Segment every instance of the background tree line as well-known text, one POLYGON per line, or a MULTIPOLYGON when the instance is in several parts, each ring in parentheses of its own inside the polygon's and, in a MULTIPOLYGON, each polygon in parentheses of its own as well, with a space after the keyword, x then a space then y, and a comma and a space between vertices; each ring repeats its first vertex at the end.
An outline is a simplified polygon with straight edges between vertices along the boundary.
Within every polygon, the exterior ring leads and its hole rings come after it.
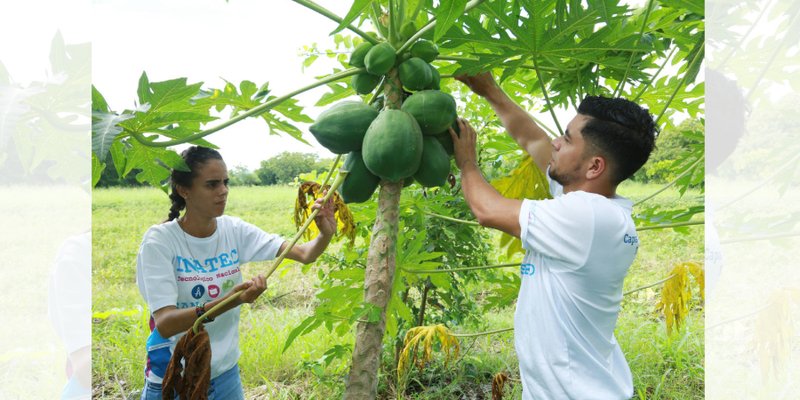
MULTIPOLYGON (((333 161, 333 158, 321 159, 317 154, 294 152, 284 152, 269 159, 261 161, 260 167, 253 171, 242 165, 235 166, 229 169, 230 185, 235 186, 276 185, 292 183, 300 174, 308 173, 315 170, 321 172, 327 171, 333 161)), ((147 185, 137 181, 136 176, 139 171, 135 170, 124 179, 120 179, 115 168, 105 168, 97 185, 97 187, 112 187, 117 186, 130 187, 147 185)), ((111 163, 110 154, 107 162, 111 163)))
MULTIPOLYGON (((259 168, 253 171, 241 165, 232 167, 229 171, 230 185, 235 186, 255 186, 287 184, 293 182, 298 175, 314 171, 322 172, 327 171, 333 161, 332 158, 321 159, 318 155, 312 153, 285 152, 261 162, 259 168)), ((703 121, 688 119, 673 129, 667 129, 660 133, 657 148, 651 156, 647 164, 634 175, 633 180, 645 183, 666 183, 675 178, 675 173, 671 167, 686 147, 697 142, 684 132, 703 131, 703 121)), ((126 186, 144 186, 135 178, 136 172, 130 174, 124 179, 120 180, 114 168, 106 168, 103 172, 97 187, 126 186)), ((110 154, 107 162, 111 165, 110 154)))

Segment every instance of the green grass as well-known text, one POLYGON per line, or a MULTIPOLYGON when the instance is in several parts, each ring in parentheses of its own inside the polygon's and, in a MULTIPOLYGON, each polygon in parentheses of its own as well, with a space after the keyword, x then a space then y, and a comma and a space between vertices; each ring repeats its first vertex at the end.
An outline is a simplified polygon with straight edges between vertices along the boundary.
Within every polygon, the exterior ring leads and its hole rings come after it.
MULTIPOLYGON (((149 226, 160 222, 166 217, 169 205, 166 195, 157 189, 97 189, 93 196, 94 257, 93 262, 93 312, 130 311, 128 316, 119 312, 108 318, 96 320, 93 326, 93 370, 94 398, 122 398, 143 386, 144 344, 148 333, 145 306, 135 285, 135 258, 142 235, 149 226)), ((282 350, 288 333, 313 311, 317 266, 312 266, 309 273, 303 274, 297 265, 279 269, 270 279, 266 296, 253 307, 243 307, 240 329, 242 354, 240 365, 247 399, 324 399, 341 397, 350 359, 335 361, 325 369, 315 371, 314 367, 327 349, 336 344, 353 344, 353 332, 340 338, 321 328, 311 334, 299 337, 284 354, 282 350)), ((616 335, 632 369, 637 398, 694 399, 703 397, 703 314, 701 305, 695 304, 685 325, 673 335, 666 335, 664 321, 654 311, 661 287, 652 287, 624 298, 616 335)), ((407 397, 417 399, 490 398, 491 378, 495 373, 504 372, 511 376, 506 392, 506 399, 521 399, 517 365, 512 332, 459 340, 463 351, 458 360, 445 366, 440 355, 422 372, 415 372, 407 397)), ((642 232, 640 250, 625 282, 626 291, 665 278, 677 262, 703 259, 703 229, 701 225, 689 228, 690 235, 662 229, 642 232)), ((290 218, 296 191, 292 187, 233 187, 226 214, 240 217, 269 231, 289 237, 296 231, 290 218)), ((513 326, 514 308, 486 314, 480 326, 457 327, 459 331, 476 332, 513 326)), ((692 191, 681 199, 675 190, 667 190, 647 204, 674 207, 702 202, 702 193, 692 191)), ((632 183, 620 188, 619 193, 634 200, 642 198, 659 189, 661 185, 644 185, 632 183)), ((244 273, 248 276, 264 271, 270 263, 253 263, 245 266, 244 273)), ((393 398, 394 388, 387 386, 388 379, 380 379, 380 398, 393 398)), ((389 351, 384 354, 382 377, 391 363, 389 351)), ((475 285, 463 289, 476 292, 487 289, 475 285)))
MULTIPOLYGON (((0 255, 4 261, 4 286, 0 293, 0 305, 4 330, 0 328, 0 366, 2 373, 0 388, 0 399, 57 398, 67 380, 65 369, 67 355, 62 341, 56 333, 48 314, 49 283, 58 251, 67 239, 85 232, 89 229, 89 196, 79 188, 59 185, 48 186, 18 185, 14 186, 0 186, 0 209, 4 210, 3 223, 4 229, 0 230, 0 255)), ((75 275, 75 279, 88 278, 88 265, 86 277, 75 275)))

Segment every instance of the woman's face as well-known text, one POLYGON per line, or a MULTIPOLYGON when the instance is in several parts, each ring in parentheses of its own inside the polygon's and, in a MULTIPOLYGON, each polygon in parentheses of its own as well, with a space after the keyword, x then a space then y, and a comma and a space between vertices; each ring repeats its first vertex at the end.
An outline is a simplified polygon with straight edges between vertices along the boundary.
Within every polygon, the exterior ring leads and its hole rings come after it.
POLYGON ((224 214, 225 207, 229 190, 227 185, 229 180, 226 165, 222 160, 214 159, 210 159, 198 167, 197 174, 193 180, 190 188, 179 186, 179 194, 185 199, 187 212, 196 217, 200 217, 215 218, 224 214))

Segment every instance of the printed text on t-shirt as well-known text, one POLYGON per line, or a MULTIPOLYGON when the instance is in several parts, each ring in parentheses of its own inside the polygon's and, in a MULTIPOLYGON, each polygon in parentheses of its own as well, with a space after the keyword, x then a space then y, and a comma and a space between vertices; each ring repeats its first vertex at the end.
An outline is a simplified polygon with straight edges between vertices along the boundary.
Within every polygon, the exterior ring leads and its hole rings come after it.
POLYGON ((203 263, 196 259, 189 259, 181 256, 177 256, 177 272, 182 273, 209 273, 230 267, 239 263, 238 250, 233 248, 229 253, 223 252, 215 257, 205 259, 203 263))

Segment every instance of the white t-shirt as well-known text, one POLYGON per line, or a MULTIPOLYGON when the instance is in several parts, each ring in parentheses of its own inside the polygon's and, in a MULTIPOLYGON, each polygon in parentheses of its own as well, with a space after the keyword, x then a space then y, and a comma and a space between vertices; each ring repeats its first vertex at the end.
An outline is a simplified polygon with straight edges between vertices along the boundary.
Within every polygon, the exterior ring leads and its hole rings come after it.
MULTIPOLYGON (((147 379, 154 383, 161 383, 172 352, 183 333, 164 339, 155 328, 152 313, 166 306, 175 306, 180 309, 199 306, 209 301, 223 297, 242 281, 241 267, 245 262, 275 259, 284 239, 269 233, 236 217, 222 216, 217 218, 217 229, 210 237, 198 238, 185 233, 176 220, 153 226, 145 233, 137 258, 137 285, 151 312, 150 328, 152 332, 147 342, 148 358, 145 373, 147 379)), ((211 366, 211 379, 235 366, 239 358, 238 327, 240 308, 236 307, 216 317, 214 321, 203 324, 209 335, 212 353, 211 366)))
POLYGON ((633 261, 638 248, 638 239, 631 215, 633 203, 622 197, 609 198, 596 194, 580 191, 563 194, 563 187, 548 177, 554 199, 540 200, 524 200, 520 212, 521 240, 526 253, 521 266, 521 284, 515 315, 515 347, 519 360, 524 399, 627 399, 633 396, 632 375, 622 352, 613 334, 620 307, 624 277, 633 261))

